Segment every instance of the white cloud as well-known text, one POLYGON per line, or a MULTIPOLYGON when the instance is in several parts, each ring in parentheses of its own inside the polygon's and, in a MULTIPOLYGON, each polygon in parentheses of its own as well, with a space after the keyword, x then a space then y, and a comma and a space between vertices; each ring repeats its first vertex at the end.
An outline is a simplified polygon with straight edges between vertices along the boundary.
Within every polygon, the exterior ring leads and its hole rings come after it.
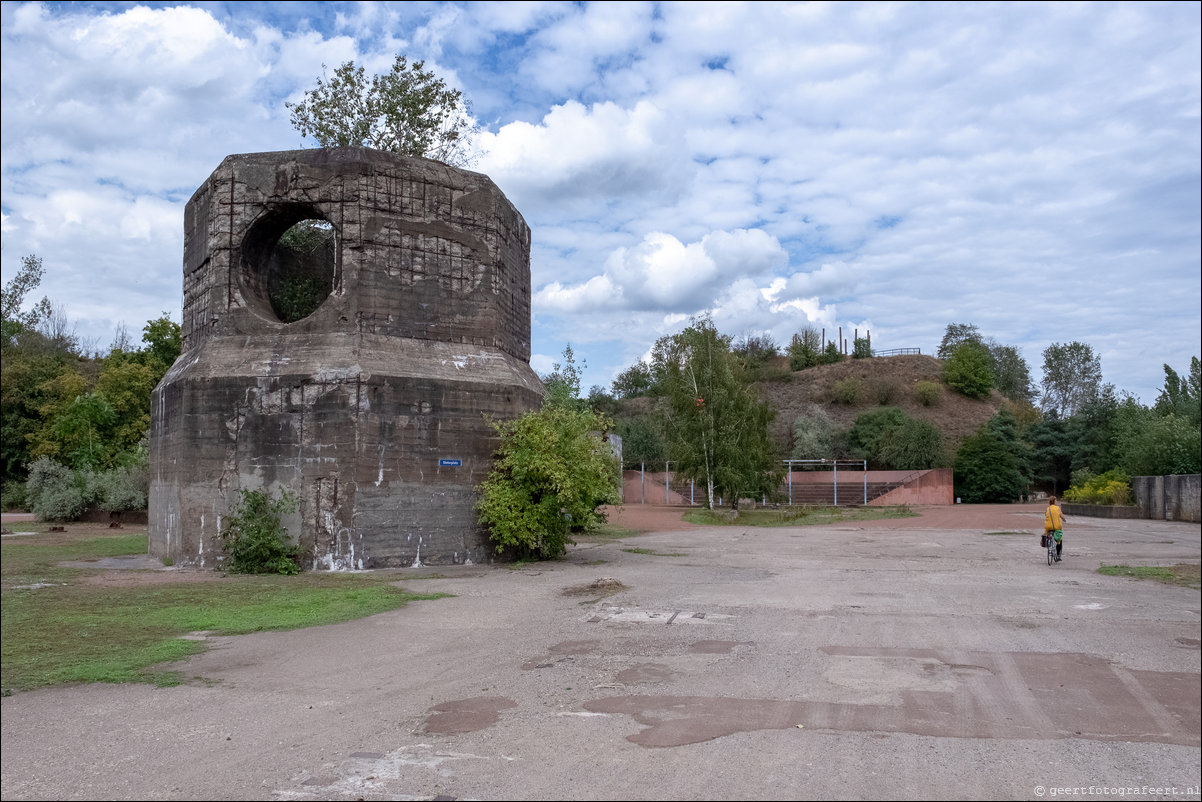
POLYGON ((652 197, 669 204, 685 189, 690 169, 678 127, 652 103, 640 102, 628 110, 609 102, 587 107, 573 100, 553 108, 538 125, 518 121, 503 126, 497 134, 483 133, 480 144, 486 153, 477 168, 489 174, 520 207, 553 217, 569 216, 583 204, 594 204, 652 197))
POLYGON ((697 242, 685 244, 672 235, 661 232, 649 232, 638 245, 618 248, 606 259, 604 273, 575 285, 553 282, 536 292, 535 303, 552 312, 565 312, 625 310, 685 312, 690 313, 709 308, 718 294, 724 291, 731 275, 762 277, 784 264, 786 256, 778 241, 761 231, 738 230, 731 232, 712 232, 697 242))
POLYGON ((533 227, 534 350, 557 355, 569 339, 601 378, 704 310, 730 332, 769 331, 781 342, 807 321, 833 329, 870 326, 879 347, 935 347, 948 322, 976 322, 986 334, 1020 346, 1037 374, 1040 350, 1053 341, 1083 340, 1101 350, 1107 379, 1150 400, 1163 380, 1162 362, 1183 366, 1197 350, 1202 166, 1202 27, 1194 4, 1087 3, 1078 5, 494 3, 309 5, 280 14, 275 6, 122 6, 105 13, 85 4, 5 3, 2 15, 3 270, 7 277, 27 252, 45 257, 46 293, 98 325, 178 308, 183 202, 228 153, 299 147, 283 104, 311 88, 320 70, 351 59, 384 70, 398 51, 427 61, 477 102, 487 154, 476 167, 492 177, 533 227))

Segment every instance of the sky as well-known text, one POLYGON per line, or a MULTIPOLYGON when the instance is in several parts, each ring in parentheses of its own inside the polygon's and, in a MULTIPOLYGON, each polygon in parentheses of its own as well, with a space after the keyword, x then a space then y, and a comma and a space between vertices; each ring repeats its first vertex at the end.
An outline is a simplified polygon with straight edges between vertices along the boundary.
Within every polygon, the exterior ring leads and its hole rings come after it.
POLYGON ((165 313, 180 321, 184 204, 227 155, 318 146, 293 129, 285 103, 299 101, 322 74, 351 59, 371 74, 386 72, 397 54, 420 60, 469 99, 481 130, 474 169, 490 175, 532 229, 532 367, 545 375, 570 344, 588 387, 609 388, 615 376, 700 315, 734 338, 766 334, 783 348, 806 325, 850 339, 870 333, 874 349, 916 348, 933 355, 949 323, 973 323, 983 336, 1020 349, 1038 385, 1048 345, 1083 341, 1100 357, 1104 381, 1150 405, 1164 384, 1164 363, 1183 373, 1202 348, 1202 4, 1183 3, 340 3, 3 3, 0 19, 0 272, 8 283, 29 253, 42 257, 46 276, 30 302, 48 295, 91 347, 103 353, 122 326, 138 341, 144 323, 165 313))

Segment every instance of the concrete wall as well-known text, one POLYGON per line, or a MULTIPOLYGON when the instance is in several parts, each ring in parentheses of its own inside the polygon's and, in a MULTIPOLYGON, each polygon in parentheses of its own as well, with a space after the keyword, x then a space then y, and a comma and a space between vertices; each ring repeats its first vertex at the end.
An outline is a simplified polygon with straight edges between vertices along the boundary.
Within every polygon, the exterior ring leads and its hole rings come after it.
POLYGON ((953 469, 929 469, 904 485, 874 499, 869 502, 869 506, 932 505, 954 505, 953 469))
POLYGON ((1060 506, 1064 514, 1069 517, 1076 516, 1093 517, 1113 519, 1142 519, 1147 517, 1139 507, 1133 506, 1100 505, 1062 502, 1060 506))
POLYGON ((1174 520, 1196 522, 1202 521, 1202 493, 1202 475, 1147 476, 1132 477, 1132 486, 1136 496, 1137 504, 1145 517, 1160 520, 1174 520))
POLYGON ((229 156, 193 196, 185 210, 183 353, 154 392, 151 436, 150 553, 182 565, 211 566, 220 561, 220 524, 244 488, 291 492, 300 507, 286 523, 320 569, 366 568, 490 560, 492 552, 474 514, 475 486, 486 477, 497 440, 485 418, 510 419, 540 404, 543 386, 530 368, 530 232, 523 219, 488 177, 427 160, 347 147, 229 156), (307 318, 284 324, 272 310, 273 246, 289 227, 305 218, 329 221, 336 235, 328 297, 307 318))

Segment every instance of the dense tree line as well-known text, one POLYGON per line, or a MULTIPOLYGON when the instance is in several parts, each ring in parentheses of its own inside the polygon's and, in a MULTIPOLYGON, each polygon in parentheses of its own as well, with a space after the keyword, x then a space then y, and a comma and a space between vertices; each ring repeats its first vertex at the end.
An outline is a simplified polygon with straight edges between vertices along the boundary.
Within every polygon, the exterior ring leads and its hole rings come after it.
MULTIPOLYGON (((1102 381, 1101 362, 1090 346, 1080 342, 1050 344, 1043 353, 1043 377, 1038 387, 1018 349, 983 336, 974 324, 950 323, 936 353, 943 362, 942 383, 918 382, 915 395, 924 406, 938 405, 943 388, 970 398, 986 399, 996 392, 1003 398, 1002 409, 977 432, 955 444, 934 426, 885 403, 862 414, 847 428, 838 427, 823 405, 809 404, 792 422, 790 444, 758 444, 765 459, 853 459, 866 461, 871 469, 954 468, 958 495, 968 502, 1012 501, 1039 489, 1060 494, 1072 486, 1085 487, 1093 477, 1198 473, 1201 467, 1202 433, 1199 424, 1199 363, 1195 356, 1186 375, 1165 364, 1165 387, 1150 408, 1102 381)), ((676 462, 692 476, 692 452, 704 448, 697 435, 687 449, 678 434, 690 416, 686 395, 673 388, 681 381, 668 371, 675 362, 663 357, 677 338, 666 338, 658 343, 651 362, 637 362, 616 376, 609 393, 593 387, 591 403, 606 406, 623 438, 626 464, 676 462)), ((765 335, 744 335, 736 341, 714 332, 715 341, 721 339, 742 383, 762 378, 767 356, 787 355, 794 372, 846 359, 834 349, 822 347, 817 329, 804 327, 783 350, 765 335)), ((850 403, 863 394, 859 381, 850 379, 836 385, 834 402, 850 403)), ((866 341, 858 342, 854 359, 871 355, 866 341)))
POLYGON ((27 255, 18 274, 3 287, 0 326, 0 468, 4 507, 28 505, 54 519, 77 516, 84 505, 95 503, 118 509, 144 505, 151 391, 180 354, 180 327, 165 314, 143 326, 141 344, 135 345, 124 328, 118 331, 109 347, 99 354, 80 341, 63 313, 45 298, 23 311, 27 297, 39 286, 43 273, 42 259, 27 255))

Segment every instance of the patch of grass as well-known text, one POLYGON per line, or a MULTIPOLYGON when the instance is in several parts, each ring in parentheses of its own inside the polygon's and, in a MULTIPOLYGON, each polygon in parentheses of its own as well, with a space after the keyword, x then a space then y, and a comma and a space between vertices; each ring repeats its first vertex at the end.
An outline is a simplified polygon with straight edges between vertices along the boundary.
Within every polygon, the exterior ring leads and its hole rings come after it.
POLYGON ((1191 564, 1176 564, 1171 566, 1147 566, 1103 565, 1097 570, 1100 574, 1111 576, 1124 576, 1139 579, 1149 579, 1168 584, 1188 587, 1196 589, 1202 589, 1202 566, 1191 564))
POLYGON ((652 549, 638 547, 621 549, 622 551, 630 553, 657 556, 675 557, 686 556, 686 553, 668 553, 658 552, 652 549))
POLYGON ((137 682, 170 685, 185 681, 179 673, 159 665, 203 651, 205 644, 180 638, 196 630, 225 635, 292 629, 350 620, 401 607, 409 601, 441 598, 450 594, 412 594, 395 586, 395 574, 355 574, 305 573, 298 576, 239 576, 196 582, 117 587, 79 583, 80 578, 106 569, 60 568, 53 564, 64 560, 82 561, 146 552, 146 534, 2 544, 4 587, 0 609, 0 687, 4 693, 66 683, 137 682), (49 582, 52 587, 26 588, 13 586, 49 582))
POLYGON ((110 557, 147 554, 149 536, 144 532, 83 538, 48 535, 6 541, 0 544, 0 581, 5 588, 17 585, 66 582, 84 573, 87 569, 58 565, 62 562, 94 560, 110 557))
POLYGON ((730 510, 694 510, 684 514, 684 520, 701 525, 781 526, 823 525, 835 523, 913 517, 918 515, 906 506, 894 507, 849 507, 801 506, 769 509, 740 510, 737 515, 732 515, 730 510))

